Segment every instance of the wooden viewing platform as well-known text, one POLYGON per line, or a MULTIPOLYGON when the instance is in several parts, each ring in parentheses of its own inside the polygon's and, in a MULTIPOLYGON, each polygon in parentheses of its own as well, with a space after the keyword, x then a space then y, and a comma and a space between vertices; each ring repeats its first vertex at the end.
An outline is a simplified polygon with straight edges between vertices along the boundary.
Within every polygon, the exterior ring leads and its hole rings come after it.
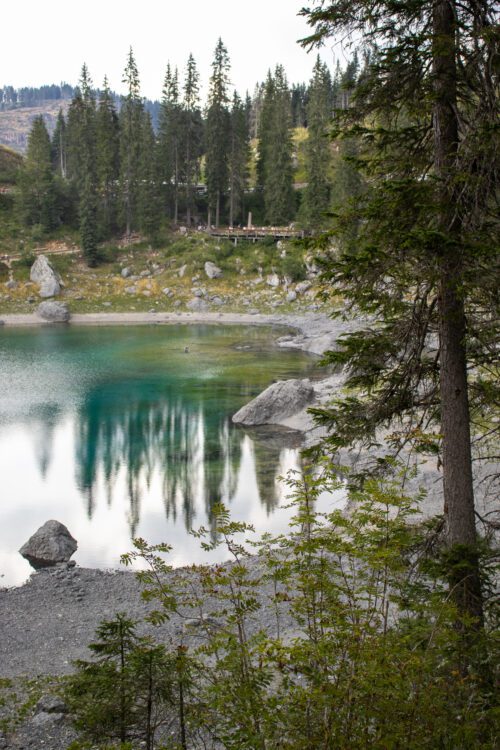
POLYGON ((206 231, 210 236, 219 238, 228 239, 237 245, 239 239, 253 242, 257 242, 263 239, 271 238, 273 241, 293 239, 303 239, 306 234, 304 230, 299 230, 288 227, 246 227, 242 228, 220 227, 218 228, 207 228, 206 231))

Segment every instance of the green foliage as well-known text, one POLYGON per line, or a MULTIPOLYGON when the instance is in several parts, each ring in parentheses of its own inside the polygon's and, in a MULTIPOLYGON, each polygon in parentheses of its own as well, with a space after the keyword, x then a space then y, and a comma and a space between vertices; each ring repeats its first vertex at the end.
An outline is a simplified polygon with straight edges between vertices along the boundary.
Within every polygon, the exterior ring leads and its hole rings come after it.
POLYGON ((42 115, 34 119, 28 142, 28 149, 26 159, 19 173, 18 182, 19 191, 18 198, 19 211, 23 222, 28 226, 39 225, 43 234, 56 226, 58 222, 57 199, 56 184, 52 172, 50 139, 42 115))
POLYGON ((193 658, 204 666, 196 673, 193 717, 204 727, 202 736, 193 734, 190 747, 223 747, 229 750, 329 748, 407 748, 411 750, 469 748, 494 749, 499 717, 493 706, 488 662, 493 665, 495 619, 487 619, 488 630, 466 639, 457 627, 457 609, 449 596, 434 530, 414 524, 419 500, 403 495, 402 484, 408 479, 396 469, 392 479, 367 481, 361 490, 350 490, 350 511, 317 512, 318 496, 345 486, 336 468, 324 463, 288 480, 295 513, 289 534, 273 538, 268 534, 253 545, 259 557, 249 556, 249 543, 239 539, 253 531, 249 525, 232 521, 226 508, 217 505, 212 526, 194 533, 208 552, 220 546, 228 551, 233 563, 193 567, 188 575, 175 573, 164 560, 170 549, 167 545, 150 546, 143 540, 135 541, 135 551, 123 557, 127 564, 139 557, 150 568, 138 574, 145 586, 144 597, 159 604, 150 619, 159 623, 171 617, 197 617, 202 638, 193 639, 193 658), (275 614, 273 623, 261 616, 263 607, 275 614))

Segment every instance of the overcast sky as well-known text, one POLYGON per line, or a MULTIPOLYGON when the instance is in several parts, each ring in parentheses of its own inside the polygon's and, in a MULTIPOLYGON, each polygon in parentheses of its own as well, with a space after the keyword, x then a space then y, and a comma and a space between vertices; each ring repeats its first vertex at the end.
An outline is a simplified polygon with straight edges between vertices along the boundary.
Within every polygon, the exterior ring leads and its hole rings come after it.
MULTIPOLYGON (((237 0, 88 0, 82 3, 69 0, 24 0, 2 4, 2 27, 0 47, 0 85, 10 84, 16 87, 62 82, 76 84, 83 61, 87 63, 95 85, 100 85, 106 73, 112 88, 120 92, 122 74, 129 46, 133 47, 140 74, 143 95, 149 98, 160 98, 165 69, 168 61, 182 69, 190 52, 195 56, 205 89, 216 40, 221 36, 230 54, 232 83, 242 95, 265 77, 268 69, 280 62, 284 65, 290 82, 308 81, 317 52, 307 53, 296 42, 309 32, 305 20, 296 15, 307 0, 254 0, 250 3, 237 0)), ((344 63, 341 49, 325 48, 321 56, 332 68, 337 59, 344 63)))

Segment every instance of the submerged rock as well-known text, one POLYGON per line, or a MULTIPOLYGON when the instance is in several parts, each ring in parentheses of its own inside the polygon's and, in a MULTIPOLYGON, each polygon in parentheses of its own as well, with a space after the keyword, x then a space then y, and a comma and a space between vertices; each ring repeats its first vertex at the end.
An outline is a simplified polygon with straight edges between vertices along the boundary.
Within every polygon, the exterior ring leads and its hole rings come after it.
POLYGON ((50 263, 46 256, 40 254, 34 262, 30 271, 30 280, 39 285, 39 293, 42 298, 46 298, 55 296, 59 294, 61 289, 61 279, 50 263))
POLYGON ((38 316, 47 321, 52 322, 67 322, 70 318, 70 313, 68 307, 65 303, 54 301, 45 301, 38 306, 37 311, 38 316))
POLYGON ((233 423, 247 425, 275 424, 297 413, 314 400, 315 391, 308 379, 297 380, 278 381, 267 388, 253 400, 240 409, 232 418, 233 423))
POLYGON ((25 544, 19 550, 20 554, 36 569, 53 566, 61 563, 68 562, 71 557, 78 547, 77 542, 71 535, 66 526, 55 520, 49 520, 33 534, 25 544))

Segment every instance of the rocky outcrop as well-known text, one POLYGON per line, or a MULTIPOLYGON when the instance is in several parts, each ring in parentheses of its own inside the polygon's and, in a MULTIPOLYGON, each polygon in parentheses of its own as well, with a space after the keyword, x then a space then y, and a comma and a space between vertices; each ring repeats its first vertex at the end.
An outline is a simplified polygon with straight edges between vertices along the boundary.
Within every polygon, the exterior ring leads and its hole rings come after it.
POLYGON ((50 263, 46 256, 40 254, 33 264, 30 271, 30 280, 39 285, 39 293, 42 298, 47 298, 55 296, 59 294, 61 290, 61 279, 50 263))
POLYGON ((36 569, 48 567, 56 565, 60 563, 68 562, 77 548, 77 542, 71 535, 67 527, 55 520, 49 520, 32 535, 19 551, 22 556, 36 569))
POLYGON ((70 313, 68 307, 65 303, 54 301, 47 301, 40 304, 37 309, 37 313, 40 318, 49 322, 67 322, 70 318, 70 313))
POLYGON ((204 266, 205 272, 208 278, 213 279, 222 277, 223 273, 221 269, 211 261, 207 261, 204 266))
POLYGON ((237 424, 247 425, 276 424, 300 411, 314 400, 315 390, 308 379, 296 380, 278 381, 267 388, 252 401, 244 406, 232 417, 232 421, 237 424))

